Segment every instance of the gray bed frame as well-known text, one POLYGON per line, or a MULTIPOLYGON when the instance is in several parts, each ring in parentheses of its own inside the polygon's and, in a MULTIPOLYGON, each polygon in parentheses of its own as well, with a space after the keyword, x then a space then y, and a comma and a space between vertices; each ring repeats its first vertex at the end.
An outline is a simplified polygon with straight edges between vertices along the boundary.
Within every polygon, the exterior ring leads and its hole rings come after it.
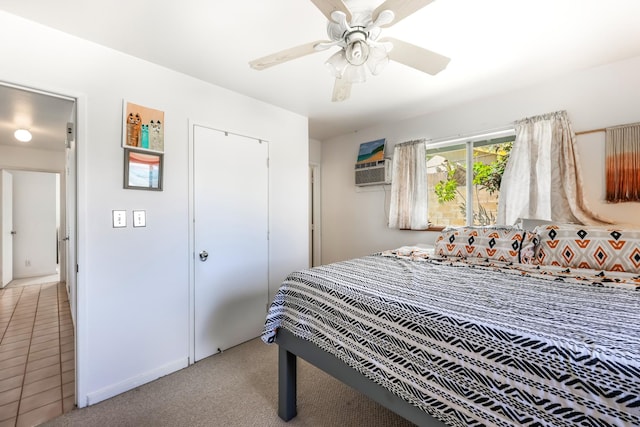
POLYGON ((297 357, 300 357, 315 366, 362 393, 392 411, 419 426, 432 427, 445 427, 445 424, 413 405, 397 396, 347 365, 339 359, 308 341, 299 338, 284 329, 279 329, 277 333, 276 342, 279 346, 278 367, 279 394, 278 409, 278 414, 281 419, 288 421, 295 417, 297 413, 296 403, 297 393, 297 357))

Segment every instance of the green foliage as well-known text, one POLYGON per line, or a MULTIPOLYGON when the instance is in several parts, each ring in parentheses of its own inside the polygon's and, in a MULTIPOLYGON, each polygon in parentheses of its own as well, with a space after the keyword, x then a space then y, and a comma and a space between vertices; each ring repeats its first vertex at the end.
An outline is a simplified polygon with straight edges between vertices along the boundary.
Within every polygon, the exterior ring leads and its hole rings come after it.
POLYGON ((473 168, 474 170, 473 184, 480 185, 482 189, 486 189, 490 194, 499 191, 502 178, 513 143, 511 142, 501 144, 498 144, 492 147, 491 151, 497 154, 496 160, 489 164, 485 164, 481 162, 474 162, 473 168))
POLYGON ((458 184, 454 177, 455 173, 455 169, 452 169, 448 163, 447 165, 448 169, 447 174, 447 181, 440 181, 436 184, 434 189, 439 203, 443 203, 453 201, 458 193, 457 190, 458 184))
POLYGON ((492 172, 492 168, 491 165, 480 162, 474 162, 473 167, 473 185, 482 185, 489 180, 492 172))
MULTIPOLYGON (((499 191, 502 178, 510 152, 512 148, 512 141, 507 143, 497 144, 490 147, 490 152, 496 153, 496 159, 492 162, 487 164, 480 161, 473 162, 473 182, 476 193, 482 188, 492 194, 499 191)), ((447 179, 436 184, 434 190, 436 194, 438 202, 441 204, 454 201, 458 195, 462 200, 459 205, 461 211, 464 215, 466 211, 466 200, 464 196, 458 189, 459 181, 459 177, 456 177, 456 172, 464 170, 463 166, 458 164, 452 166, 451 163, 447 162, 447 179)), ((478 211, 473 214, 474 218, 474 222, 483 225, 491 224, 495 222, 495 215, 487 210, 484 206, 480 205, 478 211)))

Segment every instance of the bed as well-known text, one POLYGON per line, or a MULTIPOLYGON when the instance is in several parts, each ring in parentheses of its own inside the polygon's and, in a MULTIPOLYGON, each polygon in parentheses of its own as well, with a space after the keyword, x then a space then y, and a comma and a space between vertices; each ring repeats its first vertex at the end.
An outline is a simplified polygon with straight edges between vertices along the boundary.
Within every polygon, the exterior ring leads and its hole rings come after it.
POLYGON ((291 273, 281 286, 269 310, 262 339, 279 345, 279 416, 287 421, 296 415, 296 358, 300 356, 418 425, 433 426, 477 426, 553 425, 630 426, 640 424, 640 232, 600 229, 550 224, 529 232, 520 229, 467 227, 442 231, 434 251, 407 247, 291 273))

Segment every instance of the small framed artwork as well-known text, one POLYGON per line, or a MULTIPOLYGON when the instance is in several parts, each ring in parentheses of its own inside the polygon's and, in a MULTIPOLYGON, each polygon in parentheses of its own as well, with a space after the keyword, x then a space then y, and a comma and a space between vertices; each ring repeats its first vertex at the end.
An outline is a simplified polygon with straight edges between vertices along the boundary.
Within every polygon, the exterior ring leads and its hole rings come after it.
POLYGON ((123 101, 123 125, 122 146, 126 148, 164 153, 164 131, 165 125, 164 112, 125 101, 123 101))
POLYGON ((163 169, 163 154, 127 148, 124 149, 124 189, 154 190, 157 191, 162 191, 163 169))

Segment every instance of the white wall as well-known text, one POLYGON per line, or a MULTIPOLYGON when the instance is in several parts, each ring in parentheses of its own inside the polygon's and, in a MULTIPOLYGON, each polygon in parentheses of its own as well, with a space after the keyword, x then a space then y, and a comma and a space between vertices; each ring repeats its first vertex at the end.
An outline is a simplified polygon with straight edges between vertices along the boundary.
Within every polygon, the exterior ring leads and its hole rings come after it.
MULTIPOLYGON (((559 110, 567 110, 576 132, 640 121, 640 86, 637 79, 640 74, 640 56, 631 59, 571 74, 551 81, 451 108, 440 112, 395 123, 389 123, 333 138, 322 143, 323 248, 322 257, 324 263, 365 255, 376 251, 420 242, 432 243, 437 233, 393 230, 386 227, 388 210, 388 186, 362 190, 353 185, 353 168, 360 143, 380 138, 387 138, 389 149, 396 143, 418 138, 437 139, 504 127, 522 118, 559 110)), ((593 210, 617 222, 640 226, 640 203, 630 203, 611 205, 604 202, 604 133, 578 136, 578 144, 588 203, 593 210)))
POLYGON ((0 168, 9 169, 31 170, 40 171, 63 172, 65 164, 65 156, 64 152, 58 152, 28 148, 3 145, 0 145, 0 168))
POLYGON ((322 145, 321 141, 313 139, 309 139, 309 162, 316 164, 321 164, 322 158, 322 145))
POLYGON ((55 274, 58 266, 56 256, 57 250, 58 206, 58 186, 59 180, 57 174, 41 172, 19 171, 11 171, 13 178, 13 227, 16 232, 13 244, 13 275, 15 279, 30 277, 50 275, 55 274))
POLYGON ((307 223, 308 124, 307 118, 126 55, 4 13, 0 11, 0 39, 14 42, 0 44, 0 80, 79 97, 78 110, 79 253, 77 335, 77 398, 80 406, 93 403, 185 366, 188 358, 189 293, 188 176, 188 124, 190 119, 241 134, 263 138, 270 141, 270 286, 272 294, 288 272, 306 266, 308 246, 307 223), (165 111, 164 191, 156 192, 122 189, 123 153, 121 146, 122 99, 165 111), (130 220, 133 208, 147 211, 147 227, 115 229, 111 226, 111 209, 126 209, 130 220))

